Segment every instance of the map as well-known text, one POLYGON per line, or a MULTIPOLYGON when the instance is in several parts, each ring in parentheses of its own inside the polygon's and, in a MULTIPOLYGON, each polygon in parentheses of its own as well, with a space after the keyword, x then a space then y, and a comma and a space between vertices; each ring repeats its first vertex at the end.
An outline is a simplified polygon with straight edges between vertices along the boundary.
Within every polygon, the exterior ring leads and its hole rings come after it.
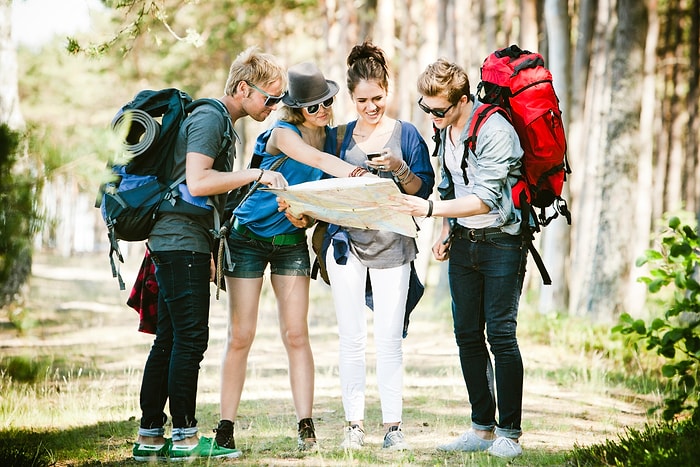
POLYGON ((263 187, 259 189, 273 192, 289 204, 289 212, 298 217, 303 214, 334 224, 364 229, 392 231, 410 237, 417 237, 417 228, 413 217, 390 208, 397 204, 388 198, 393 195, 400 195, 400 191, 392 180, 388 179, 365 177, 349 177, 347 178, 335 178, 298 184, 279 189, 263 187))

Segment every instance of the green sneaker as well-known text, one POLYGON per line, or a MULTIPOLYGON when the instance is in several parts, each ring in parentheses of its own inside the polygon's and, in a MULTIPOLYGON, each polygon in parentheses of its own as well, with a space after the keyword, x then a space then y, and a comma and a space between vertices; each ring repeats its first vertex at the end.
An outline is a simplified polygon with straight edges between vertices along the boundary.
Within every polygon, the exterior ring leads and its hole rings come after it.
POLYGON ((169 458, 169 453, 172 442, 170 439, 166 439, 164 444, 157 445, 134 443, 133 450, 132 452, 134 460, 147 462, 154 461, 167 461, 169 458))
POLYGON ((237 449, 221 448, 214 439, 206 437, 200 437, 198 444, 194 446, 187 446, 171 444, 169 453, 171 461, 190 460, 200 458, 236 458, 241 456, 241 451, 237 449))

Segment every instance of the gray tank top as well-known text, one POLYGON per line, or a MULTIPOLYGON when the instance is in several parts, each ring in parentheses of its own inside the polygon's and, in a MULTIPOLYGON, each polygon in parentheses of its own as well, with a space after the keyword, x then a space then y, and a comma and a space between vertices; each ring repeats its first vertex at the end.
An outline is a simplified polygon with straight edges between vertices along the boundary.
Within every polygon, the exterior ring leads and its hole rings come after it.
MULTIPOLYGON (((392 232, 361 229, 349 227, 343 227, 349 234, 351 250, 364 266, 377 269, 384 269, 396 267, 406 264, 415 259, 417 252, 415 239, 392 232)), ((364 167, 367 160, 367 154, 356 145, 355 141, 351 138, 345 153, 345 160, 351 164, 364 167)), ((393 132, 385 146, 389 148, 396 154, 403 155, 401 148, 401 122, 397 120, 393 132)), ((392 178, 391 172, 380 172, 381 178, 392 178)))

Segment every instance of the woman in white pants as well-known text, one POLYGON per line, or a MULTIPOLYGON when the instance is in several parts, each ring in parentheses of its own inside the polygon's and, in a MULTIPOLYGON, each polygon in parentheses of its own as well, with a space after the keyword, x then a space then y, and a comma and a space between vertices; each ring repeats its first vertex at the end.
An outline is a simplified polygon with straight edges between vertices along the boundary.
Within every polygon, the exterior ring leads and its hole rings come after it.
MULTIPOLYGON (((326 239, 325 262, 329 277, 338 321, 339 343, 339 367, 343 405, 347 422, 342 448, 359 449, 364 443, 365 383, 366 375, 365 358, 367 338, 366 290, 371 287, 371 292, 377 365, 376 369, 385 433, 383 447, 390 450, 407 449, 408 445, 401 430, 403 373, 402 346, 404 319, 412 262, 418 254, 415 239, 387 231, 366 230, 330 225, 326 239)), ((347 124, 340 152, 341 159, 355 165, 365 165, 382 177, 393 179, 402 192, 428 198, 434 185, 434 176, 426 143, 413 125, 385 116, 388 87, 388 70, 383 50, 370 43, 366 42, 354 47, 348 57, 347 86, 358 113, 358 119, 347 124)))

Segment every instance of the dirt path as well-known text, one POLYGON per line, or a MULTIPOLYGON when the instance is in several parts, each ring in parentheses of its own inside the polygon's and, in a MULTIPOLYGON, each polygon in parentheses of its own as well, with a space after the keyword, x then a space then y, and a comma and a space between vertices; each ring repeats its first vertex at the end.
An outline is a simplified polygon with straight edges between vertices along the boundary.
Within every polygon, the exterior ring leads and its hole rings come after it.
MULTIPOLYGON (((33 311, 44 323, 21 336, 5 321, 0 321, 0 347, 3 355, 65 351, 97 363, 100 370, 116 378, 141 371, 152 337, 137 331, 137 314, 124 304, 127 294, 119 291, 116 282, 111 276, 107 259, 102 256, 67 259, 37 257, 33 270, 31 301, 33 311)), ((522 441, 529 449, 568 450, 576 444, 586 445, 623 435, 626 427, 643 428, 649 401, 628 392, 611 390, 597 377, 582 378, 565 373, 567 368, 586 368, 591 375, 599 374, 596 362, 580 354, 567 354, 549 346, 529 341, 524 335, 521 345, 526 374, 522 441)), ((466 426, 455 426, 455 417, 467 417, 469 412, 449 315, 436 309, 433 296, 426 296, 413 316, 408 338, 404 341, 406 418, 405 424, 413 445, 429 449, 436 444, 436 429, 442 436, 459 434, 466 426), (427 413, 441 426, 435 427, 420 418, 427 413)), ((257 336, 249 360, 249 372, 244 393, 247 402, 276 400, 292 414, 285 354, 279 338, 274 306, 268 292, 263 298, 257 336)), ((310 327, 316 366, 316 415, 333 427, 341 420, 337 371, 337 343, 334 314, 327 287, 313 282, 310 327)), ((226 298, 224 293, 221 300, 212 299, 210 346, 203 361, 199 401, 214 410, 218 407, 219 365, 226 332, 226 298)), ((138 255, 133 255, 121 269, 129 289, 139 262, 138 255)), ((377 404, 376 388, 370 375, 368 405, 377 404)), ((138 392, 138 378, 133 377, 125 391, 131 397, 138 392)), ((367 367, 373 368, 373 345, 370 341, 367 367)))

